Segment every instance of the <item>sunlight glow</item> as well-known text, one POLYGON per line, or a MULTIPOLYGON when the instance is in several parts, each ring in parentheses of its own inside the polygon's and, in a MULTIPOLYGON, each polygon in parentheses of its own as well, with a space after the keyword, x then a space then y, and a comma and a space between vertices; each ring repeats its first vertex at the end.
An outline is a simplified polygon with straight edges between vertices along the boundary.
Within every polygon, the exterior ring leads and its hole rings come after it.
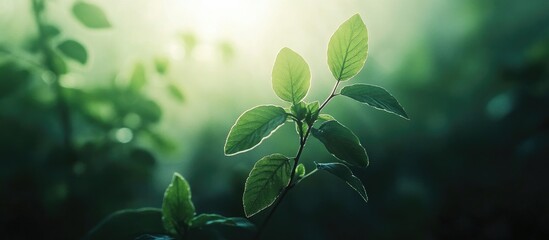
POLYGON ((214 42, 226 38, 237 38, 241 39, 246 37, 253 33, 256 29, 263 25, 268 11, 268 1, 264 0, 235 0, 231 1, 221 0, 170 0, 180 13, 178 21, 182 24, 182 27, 197 34, 200 39, 207 42, 214 42))

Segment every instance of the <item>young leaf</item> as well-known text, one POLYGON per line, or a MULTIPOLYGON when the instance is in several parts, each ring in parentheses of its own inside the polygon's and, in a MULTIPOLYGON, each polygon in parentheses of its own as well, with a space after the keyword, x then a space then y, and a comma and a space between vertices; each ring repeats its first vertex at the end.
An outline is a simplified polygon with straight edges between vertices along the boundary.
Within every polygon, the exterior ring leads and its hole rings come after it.
POLYGON ((341 91, 341 95, 349 97, 355 100, 369 105, 377 109, 384 110, 402 117, 406 119, 409 119, 405 111, 396 99, 389 93, 381 87, 372 85, 362 84, 354 84, 356 85, 345 86, 341 91))
POLYGON ((72 59, 82 64, 86 64, 88 57, 88 55, 85 47, 80 43, 76 41, 72 40, 65 40, 60 44, 58 45, 58 49, 67 57, 72 59))
POLYGON ((261 105, 253 108, 245 112, 240 116, 232 127, 228 135, 224 148, 225 154, 229 156, 237 154, 252 149, 261 143, 265 139, 269 137, 275 130, 285 123, 287 116, 285 110, 281 107, 270 105, 261 105))
POLYGON ((243 198, 244 211, 246 216, 250 217, 270 206, 276 200, 282 189, 288 185, 292 169, 291 168, 290 159, 280 154, 272 154, 261 159, 255 164, 248 177, 245 184, 245 188, 243 198))
POLYGON ((366 203, 368 201, 368 197, 365 189, 360 179, 355 176, 352 172, 346 165, 339 163, 316 163, 317 169, 321 170, 325 170, 330 173, 338 177, 342 180, 346 182, 349 186, 359 193, 362 198, 366 203))
POLYGON ((58 36, 61 32, 56 26, 52 25, 45 25, 44 28, 44 33, 50 37, 51 38, 58 36))
POLYGON ((85 26, 89 28, 98 29, 103 28, 107 28, 112 27, 110 23, 102 9, 96 5, 88 3, 82 1, 78 1, 72 6, 72 11, 76 19, 80 22, 85 26))
POLYGON ((288 48, 284 48, 278 53, 272 72, 272 85, 276 95, 285 101, 295 104, 299 103, 306 95, 308 93, 310 86, 311 73, 308 65, 300 55, 288 48))
POLYGON ((308 128, 308 126, 306 122, 301 123, 297 123, 296 121, 295 125, 297 134, 300 136, 305 134, 308 128))
POLYGON ((183 102, 185 98, 182 92, 178 86, 178 85, 172 83, 168 85, 168 90, 172 97, 178 101, 181 102, 183 102))
POLYGON ((139 91, 145 85, 147 81, 147 77, 145 67, 142 63, 137 63, 134 67, 130 80, 129 86, 132 90, 139 91))
POLYGON ((304 119, 307 113, 307 104, 303 102, 299 102, 299 103, 292 105, 290 109, 292 114, 296 116, 299 121, 300 119, 300 121, 304 119))
POLYGON ((366 27, 359 14, 355 14, 338 28, 329 41, 328 50, 328 65, 334 77, 339 81, 344 81, 350 79, 360 72, 364 65, 368 54, 368 35, 366 27))
POLYGON ((144 234, 158 234, 162 235, 167 233, 164 228, 162 222, 162 213, 161 209, 153 208, 143 208, 141 209, 121 210, 110 215, 90 231, 83 239, 86 240, 120 239, 135 239, 144 234))
POLYGON ((306 172, 305 166, 301 163, 297 166, 296 171, 296 173, 295 173, 298 178, 300 178, 304 176, 306 172))
POLYGON ((221 215, 215 214, 201 214, 194 217, 191 221, 190 227, 195 228, 200 228, 208 226, 220 225, 227 226, 244 228, 251 229, 255 228, 254 224, 244 218, 232 217, 225 217, 221 215))
POLYGON ((195 214, 195 209, 191 199, 191 192, 190 187, 186 180, 178 173, 174 173, 172 181, 165 191, 162 208, 163 217, 162 218, 165 229, 172 234, 179 234, 184 227, 189 225, 191 220, 195 214))
POLYGON ((337 120, 334 117, 328 114, 319 114, 318 119, 324 121, 328 121, 337 120))
POLYGON ((155 68, 157 72, 163 75, 166 74, 167 71, 169 66, 169 59, 165 57, 156 57, 154 60, 154 62, 155 68))
POLYGON ((318 101, 314 101, 316 102, 309 103, 307 106, 307 114, 305 119, 308 124, 312 126, 313 123, 318 119, 319 115, 319 105, 320 105, 318 101))
POLYGON ((366 151, 360 143, 358 137, 347 128, 335 120, 325 122, 317 129, 312 129, 313 136, 322 142, 330 153, 340 160, 348 164, 355 165, 361 167, 367 167, 369 163, 368 157, 366 151))
POLYGON ((52 70, 55 74, 60 75, 62 75, 68 73, 68 69, 66 64, 64 60, 59 54, 52 52, 52 65, 53 69, 52 70))

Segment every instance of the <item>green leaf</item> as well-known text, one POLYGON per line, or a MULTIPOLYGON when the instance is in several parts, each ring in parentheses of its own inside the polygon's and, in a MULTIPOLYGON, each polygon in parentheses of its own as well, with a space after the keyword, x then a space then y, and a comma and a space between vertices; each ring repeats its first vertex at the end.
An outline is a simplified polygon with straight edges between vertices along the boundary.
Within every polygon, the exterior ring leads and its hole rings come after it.
POLYGON ((284 48, 278 53, 272 72, 272 85, 276 95, 285 101, 295 104, 299 103, 308 93, 310 86, 311 73, 308 65, 300 55, 288 48, 284 48))
POLYGON ((342 180, 346 182, 349 186, 359 193, 362 198, 366 203, 368 201, 368 197, 365 189, 360 179, 355 176, 352 172, 346 165, 339 163, 316 163, 317 169, 321 170, 325 170, 330 173, 338 177, 342 180))
POLYGON ((299 121, 303 120, 305 117, 307 113, 307 104, 303 102, 299 102, 299 103, 292 105, 290 109, 292 114, 296 116, 299 121))
POLYGON ((56 26, 50 25, 45 25, 43 30, 45 34, 52 38, 57 36, 62 32, 56 26))
POLYGON ((64 60, 59 54, 52 52, 52 67, 53 67, 52 71, 57 75, 62 75, 68 73, 68 69, 66 64, 64 60))
POLYGON ((267 138, 286 121, 287 115, 285 111, 282 107, 270 105, 261 105, 253 108, 245 112, 238 118, 228 134, 224 148, 225 154, 229 156, 244 152, 254 148, 267 138))
POLYGON ((103 28, 107 28, 112 27, 107 17, 101 8, 96 5, 88 3, 81 1, 76 1, 72 8, 72 11, 77 20, 81 22, 85 26, 89 28, 98 29, 103 28))
POLYGON ((334 117, 328 114, 319 114, 318 119, 324 121, 330 121, 337 120, 334 117))
POLYGON ((384 110, 402 117, 406 119, 409 119, 407 114, 397 100, 389 93, 381 87, 373 85, 361 84, 354 84, 356 85, 345 86, 341 91, 341 95, 349 97, 355 100, 369 105, 377 109, 384 110))
POLYGON ((201 214, 194 217, 191 221, 190 227, 195 228, 201 228, 209 226, 213 226, 218 225, 243 228, 251 229, 255 228, 254 224, 244 218, 232 217, 225 217, 221 215, 215 214, 201 214))
POLYGON ((335 120, 325 122, 317 129, 312 129, 312 135, 322 142, 330 153, 343 162, 361 167, 367 167, 369 163, 368 157, 366 151, 360 143, 358 137, 347 128, 335 120))
POLYGON ((145 67, 142 63, 136 63, 134 67, 130 80, 129 86, 132 90, 139 91, 145 85, 147 81, 147 77, 145 67))
POLYGON ((320 105, 318 101, 314 101, 316 102, 309 103, 307 106, 307 114, 305 119, 308 124, 312 126, 314 122, 318 119, 319 115, 319 105, 320 105))
POLYGON ((306 171, 305 166, 301 163, 297 166, 296 171, 295 175, 299 178, 303 177, 306 173, 306 171))
POLYGON ((168 86, 168 90, 172 97, 178 101, 181 102, 185 101, 184 100, 184 96, 182 92, 178 86, 174 84, 169 84, 168 86))
POLYGON ((166 74, 167 71, 169 66, 169 59, 166 57, 156 57, 154 60, 154 62, 155 68, 158 73, 163 75, 166 74))
POLYGON ((86 240, 120 239, 135 239, 144 234, 167 234, 162 223, 162 213, 161 209, 155 208, 140 208, 142 209, 121 210, 110 215, 90 231, 83 239, 86 240))
POLYGON ((366 27, 359 14, 355 14, 338 28, 329 41, 328 50, 328 65, 334 77, 339 81, 345 81, 357 75, 363 67, 368 55, 368 35, 366 27))
POLYGON ((245 184, 245 188, 243 198, 244 211, 246 216, 250 217, 270 206, 276 200, 283 188, 289 184, 292 169, 291 168, 290 159, 280 154, 272 154, 261 159, 255 164, 248 177, 245 184))
POLYGON ((180 233, 182 229, 189 225, 191 220, 195 214, 195 209, 191 199, 191 192, 190 187, 186 180, 178 173, 174 173, 172 181, 165 191, 162 208, 163 217, 162 218, 165 229, 172 234, 176 234, 180 233))
POLYGON ((297 121, 295 124, 297 134, 300 136, 304 135, 306 132, 308 128, 308 126, 306 122, 298 123, 297 121))
POLYGON ((65 56, 82 64, 86 64, 86 63, 88 59, 88 54, 86 48, 80 43, 74 40, 66 40, 64 41, 58 45, 58 48, 65 56))

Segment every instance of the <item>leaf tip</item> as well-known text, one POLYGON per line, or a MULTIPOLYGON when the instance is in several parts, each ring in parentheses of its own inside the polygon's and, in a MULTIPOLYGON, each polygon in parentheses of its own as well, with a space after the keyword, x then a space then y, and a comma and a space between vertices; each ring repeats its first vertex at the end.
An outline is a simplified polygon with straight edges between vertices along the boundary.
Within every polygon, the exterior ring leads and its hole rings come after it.
POLYGON ((183 179, 182 175, 177 172, 174 172, 173 176, 173 180, 178 179, 183 179))

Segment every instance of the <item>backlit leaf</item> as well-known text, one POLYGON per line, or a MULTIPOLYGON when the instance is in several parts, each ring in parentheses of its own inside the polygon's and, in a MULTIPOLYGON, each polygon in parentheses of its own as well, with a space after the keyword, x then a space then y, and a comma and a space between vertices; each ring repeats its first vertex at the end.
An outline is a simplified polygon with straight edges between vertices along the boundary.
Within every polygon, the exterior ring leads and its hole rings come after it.
POLYGON ((351 98, 362 103, 369 105, 377 109, 384 110, 402 117, 408 120, 408 115, 396 99, 389 93, 381 87, 372 85, 362 84, 354 84, 356 85, 345 86, 341 91, 341 95, 343 95, 351 98))
POLYGON ((178 173, 174 173, 172 181, 165 191, 162 208, 163 217, 162 218, 165 229, 172 234, 178 234, 183 229, 190 224, 191 219, 195 216, 195 209, 191 199, 191 192, 190 187, 186 180, 178 173))
POLYGON ((336 121, 332 120, 323 123, 318 129, 313 128, 312 131, 313 136, 322 142, 328 151, 337 158, 342 161, 349 164, 361 167, 366 167, 369 163, 368 157, 365 150, 361 144, 357 136, 350 130, 336 121))
POLYGON ((311 72, 308 65, 300 55, 288 48, 284 48, 278 53, 272 72, 272 85, 276 95, 285 101, 295 104, 299 103, 307 94, 310 87, 311 72))
POLYGON ((289 182, 292 169, 291 168, 290 159, 280 154, 274 154, 261 158, 255 165, 246 181, 243 198, 243 202, 245 214, 248 217, 252 216, 270 206, 276 200, 283 188, 287 186, 289 182))
POLYGON ((339 81, 345 81, 357 75, 363 67, 368 55, 368 35, 366 27, 359 14, 355 14, 338 28, 329 41, 328 50, 328 65, 334 77, 339 81))
POLYGON ((316 165, 318 170, 324 170, 336 176, 347 183, 347 184, 357 192, 358 192, 365 202, 369 201, 365 189, 360 179, 355 176, 352 172, 346 165, 339 163, 317 163, 316 165))
POLYGON ((270 105, 261 105, 253 108, 243 113, 232 127, 226 140, 224 151, 226 155, 234 155, 251 149, 255 147, 268 137, 280 126, 285 123, 287 116, 285 110, 281 107, 270 105))

